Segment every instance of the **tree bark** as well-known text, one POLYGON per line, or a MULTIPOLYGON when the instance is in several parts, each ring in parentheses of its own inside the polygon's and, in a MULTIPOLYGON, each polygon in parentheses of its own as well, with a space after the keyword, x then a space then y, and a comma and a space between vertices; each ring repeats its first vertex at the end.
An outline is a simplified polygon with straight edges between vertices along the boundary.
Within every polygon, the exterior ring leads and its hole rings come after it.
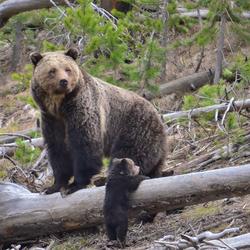
MULTIPOLYGON (((95 226, 103 222, 103 217, 102 210, 105 191, 104 187, 84 189, 63 198, 57 193, 50 195, 42 195, 35 193, 31 193, 18 185, 0 182, 0 243, 12 243, 38 237, 45 235, 95 226)), ((250 193, 250 164, 240 166, 232 167, 222 169, 163 178, 154 179, 143 181, 136 192, 131 196, 131 203, 130 216, 136 216, 138 212, 144 209, 153 212, 164 210, 170 210, 182 207, 229 197, 246 195, 250 193)))
MULTIPOLYGON (((187 10, 189 9, 179 7, 178 9, 177 7, 177 10, 180 14, 182 16, 186 16, 192 18, 199 18, 199 13, 198 15, 197 10, 187 10)), ((200 15, 202 19, 206 19, 208 15, 209 11, 208 9, 200 9, 200 15)), ((243 11, 240 16, 243 18, 248 19, 250 19, 250 12, 248 11, 243 11)), ((228 20, 230 20, 231 21, 229 17, 228 20)))
MULTIPOLYGON (((9 144, 5 144, 1 146, 0 147, 0 157, 3 157, 6 153, 8 156, 12 156, 14 153, 17 146, 16 143, 7 143, 9 144)), ((29 143, 34 146, 37 147, 43 148, 44 147, 44 143, 43 138, 34 138, 36 139, 31 139, 31 141, 28 140, 24 142, 29 143)))
POLYGON ((0 133, 0 147, 1 149, 1 144, 8 143, 16 142, 15 141, 16 139, 22 137, 20 138, 27 136, 27 137, 33 132, 39 132, 39 129, 37 128, 30 128, 32 129, 28 129, 18 132, 19 131, 12 133, 0 133))
MULTIPOLYGON (((48 0, 6 0, 0 4, 0 28, 4 26, 8 20, 10 18, 13 16, 26 11, 29 11, 37 9, 48 8, 53 7, 53 5, 52 1, 48 0)), ((65 0, 54 0, 54 3, 60 5, 65 5, 67 4, 65 0)))
POLYGON ((15 41, 13 41, 12 52, 12 57, 10 71, 12 72, 16 72, 20 66, 24 47, 24 35, 22 29, 23 29, 23 25, 20 21, 16 21, 15 24, 15 41))
POLYGON ((163 29, 161 41, 161 45, 164 50, 164 53, 162 63, 161 76, 160 74, 161 83, 165 81, 166 77, 166 69, 167 61, 166 50, 168 39, 168 24, 169 14, 167 10, 168 2, 168 0, 163 0, 162 13, 163 25, 163 29))
POLYGON ((213 83, 215 84, 219 82, 222 71, 223 60, 223 56, 224 40, 225 35, 226 21, 226 15, 224 12, 221 16, 220 28, 218 40, 217 45, 216 63, 215 69, 215 73, 213 83))
MULTIPOLYGON (((222 104, 218 104, 210 106, 193 109, 192 110, 180 111, 172 113, 162 115, 163 119, 165 119, 168 121, 172 121, 183 117, 187 117, 191 118, 192 117, 196 117, 203 113, 206 113, 217 110, 222 111, 226 111, 228 107, 229 103, 220 103, 222 104)), ((230 108, 229 111, 239 111, 243 109, 250 108, 250 99, 245 99, 247 100, 241 100, 233 102, 233 104, 230 108)))
POLYGON ((207 71, 198 73, 195 73, 191 75, 168 82, 164 84, 160 85, 158 94, 154 95, 152 93, 148 93, 148 92, 143 95, 147 100, 152 100, 153 98, 171 94, 173 93, 182 94, 188 92, 193 91, 201 87, 206 84, 211 83, 213 80, 214 72, 211 70, 207 71))

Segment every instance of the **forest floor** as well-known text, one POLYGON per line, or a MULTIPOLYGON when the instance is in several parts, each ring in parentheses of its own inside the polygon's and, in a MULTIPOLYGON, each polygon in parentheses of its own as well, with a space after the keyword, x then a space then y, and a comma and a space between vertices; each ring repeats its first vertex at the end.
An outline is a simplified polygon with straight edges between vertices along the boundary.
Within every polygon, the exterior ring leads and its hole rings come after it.
MULTIPOLYGON (((130 222, 127 238, 128 249, 149 249, 155 241, 166 235, 173 235, 177 236, 183 233, 191 235, 208 230, 214 232, 219 232, 229 227, 241 227, 241 233, 250 232, 250 195, 242 197, 238 197, 210 202, 183 208, 183 209, 170 212, 162 212, 157 215, 152 223, 148 223, 144 224, 136 222, 130 222)), ((166 163, 166 169, 174 171, 174 174, 180 174, 198 171, 202 171, 230 166, 235 166, 250 163, 250 152, 245 144, 241 146, 234 152, 226 156, 222 156, 217 159, 205 164, 191 164, 193 160, 199 157, 229 144, 228 137, 218 132, 216 128, 203 132, 203 128, 194 122, 190 125, 185 127, 177 126, 169 135, 169 142, 168 157, 166 163)), ((20 131, 35 127, 39 112, 31 107, 26 101, 28 96, 30 95, 29 90, 20 91, 19 84, 7 77, 3 77, 0 82, 0 133, 20 131)), ((22 245, 21 249, 86 249, 109 249, 106 245, 106 237, 104 229, 101 225, 100 227, 81 232, 67 233, 59 235, 53 235, 28 242, 22 245)), ((168 56, 174 60, 169 60, 167 67, 168 76, 166 81, 178 78, 193 73, 196 65, 199 54, 199 50, 186 50, 177 49, 168 56)), ((154 101, 154 104, 158 107, 161 112, 175 111, 181 109, 182 97, 178 97, 174 95, 171 95, 154 101)), ((0 159, 0 180, 6 181, 10 181, 10 173, 13 166, 7 159, 0 159)), ((211 68, 214 64, 215 58, 215 46, 211 45, 205 52, 205 56, 202 65, 202 70, 211 68)), ((230 46, 226 45, 227 59, 235 55, 240 51, 250 56, 250 47, 237 47, 236 42, 230 40, 230 46)), ((243 126, 245 131, 249 131, 250 126, 249 121, 245 121, 243 126)), ((244 89, 245 97, 250 97, 249 89, 244 89)))

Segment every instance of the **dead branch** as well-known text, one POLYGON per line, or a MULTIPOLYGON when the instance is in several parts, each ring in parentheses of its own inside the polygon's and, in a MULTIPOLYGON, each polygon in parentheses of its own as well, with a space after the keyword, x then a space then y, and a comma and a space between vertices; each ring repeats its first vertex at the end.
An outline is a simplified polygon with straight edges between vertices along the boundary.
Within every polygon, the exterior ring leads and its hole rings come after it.
POLYGON ((234 101, 232 105, 228 105, 231 104, 227 102, 210 106, 204 107, 199 108, 185 111, 181 111, 172 113, 166 114, 163 115, 163 118, 169 122, 175 120, 179 118, 186 117, 190 118, 192 117, 196 117, 201 114, 211 112, 217 110, 222 111, 239 111, 250 107, 250 99, 248 99, 244 100, 234 101))
POLYGON ((0 133, 0 147, 1 145, 2 144, 7 143, 11 143, 15 141, 18 137, 22 137, 22 138, 30 140, 30 139, 29 135, 33 132, 37 132, 40 130, 37 128, 31 128, 33 129, 28 129, 23 131, 12 133, 0 133))
MULTIPOLYGON (((209 231, 204 232, 199 234, 196 236, 191 236, 183 234, 181 234, 181 239, 177 240, 172 239, 174 238, 168 237, 171 235, 164 236, 163 238, 156 241, 154 242, 167 246, 172 246, 176 248, 174 249, 185 249, 189 247, 192 247, 192 249, 202 249, 207 246, 212 246, 216 248, 212 248, 214 249, 220 249, 216 247, 221 247, 222 246, 221 241, 219 246, 215 241, 210 241, 215 239, 219 239, 229 234, 234 233, 239 233, 241 229, 237 228, 228 228, 223 231, 219 233, 213 233, 209 231)), ((225 241, 224 248, 227 243, 225 241)), ((225 249, 229 249, 231 248, 227 248, 225 249)))
MULTIPOLYGON (((6 144, 0 145, 0 157, 3 157, 5 155, 12 156, 14 153, 17 146, 17 144, 15 143, 10 143, 6 144)), ((36 139, 31 139, 31 141, 28 140, 24 141, 26 143, 32 145, 36 147, 43 148, 44 146, 43 138, 34 138, 36 139)))
MULTIPOLYGON (((61 232, 90 227, 102 223, 103 216, 102 211, 105 188, 103 187, 84 189, 63 198, 57 193, 50 195, 43 195, 35 193, 31 193, 27 190, 15 184, 0 182, 0 243, 15 242, 53 233, 61 232)), ((170 210, 181 207, 229 197, 246 195, 250 193, 250 164, 245 165, 209 171, 169 177, 160 178, 143 181, 139 188, 131 197, 131 216, 137 216, 139 211, 142 209, 155 212, 165 210, 170 210)))
MULTIPOLYGON (((193 11, 188 10, 185 8, 177 8, 177 10, 180 14, 181 16, 185 16, 193 18, 199 18, 199 14, 202 19, 206 19, 209 11, 207 10, 209 9, 200 9, 200 14, 197 13, 197 10, 191 10, 193 11)), ((241 17, 246 19, 250 19, 250 12, 248 11, 244 11, 246 12, 242 12, 241 17)))
POLYGON ((66 5, 66 2, 63 0, 54 0, 53 2, 49 0, 38 0, 40 1, 32 0, 18 0, 20 1, 12 0, 6 0, 0 4, 0 28, 4 26, 8 20, 10 18, 13 16, 26 11, 30 11, 32 10, 45 8, 49 8, 54 6, 53 3, 60 5, 66 5))
MULTIPOLYGON (((205 166, 221 159, 224 158, 232 156, 234 152, 235 153, 243 150, 247 150, 249 148, 249 144, 245 143, 250 140, 250 135, 246 135, 244 139, 245 144, 241 146, 240 147, 238 143, 234 144, 230 143, 227 145, 213 151, 200 156, 186 163, 185 165, 181 164, 181 166, 177 168, 178 167, 173 167, 173 170, 174 168, 176 174, 181 173, 182 173, 183 170, 192 169, 192 171, 200 171, 205 168, 205 166)), ((170 168, 168 168, 169 172, 170 168)))

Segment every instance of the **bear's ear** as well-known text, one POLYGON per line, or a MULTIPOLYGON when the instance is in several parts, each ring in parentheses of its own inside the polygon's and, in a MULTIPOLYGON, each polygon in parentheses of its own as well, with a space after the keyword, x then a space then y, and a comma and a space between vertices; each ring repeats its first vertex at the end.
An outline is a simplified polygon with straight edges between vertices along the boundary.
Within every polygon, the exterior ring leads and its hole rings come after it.
POLYGON ((76 60, 79 54, 79 51, 75 48, 71 48, 64 54, 67 56, 69 56, 75 60, 76 60))
POLYGON ((34 52, 30 54, 30 59, 34 66, 36 66, 41 59, 43 58, 41 54, 38 52, 34 52))

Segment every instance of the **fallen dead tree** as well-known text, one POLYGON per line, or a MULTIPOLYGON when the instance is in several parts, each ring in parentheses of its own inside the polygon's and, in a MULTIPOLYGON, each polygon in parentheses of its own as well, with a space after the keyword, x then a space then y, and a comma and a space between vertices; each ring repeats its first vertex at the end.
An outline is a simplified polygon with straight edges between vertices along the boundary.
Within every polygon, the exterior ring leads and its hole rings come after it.
POLYGON ((238 228, 228 228, 223 231, 219 233, 213 233, 208 231, 204 232, 192 237, 188 235, 182 234, 181 235, 180 239, 175 240, 175 236, 171 235, 164 236, 164 237, 156 241, 154 245, 149 249, 153 250, 155 249, 160 250, 164 250, 168 247, 175 249, 186 249, 190 250, 197 249, 212 249, 216 250, 223 249, 245 249, 246 247, 250 247, 250 233, 245 234, 234 237, 220 239, 230 233, 239 233, 240 229, 238 228))
POLYGON ((214 72, 215 71, 209 70, 208 71, 197 73, 174 80, 166 83, 159 86, 159 93, 158 95, 154 95, 151 93, 144 93, 144 97, 148 100, 152 100, 153 98, 171 94, 173 93, 180 94, 196 90, 204 85, 213 82, 214 72))
POLYGON ((29 11, 37 9, 48 8, 53 7, 53 1, 55 4, 62 5, 66 5, 67 1, 63 0, 56 0, 52 1, 48 0, 38 0, 40 1, 32 0, 18 0, 20 1, 12 0, 8 0, 3 2, 0 4, 0 28, 4 26, 8 20, 10 18, 13 16, 26 11, 29 11))
POLYGON ((38 132, 40 130, 37 128, 32 128, 30 129, 24 130, 19 132, 11 133, 0 133, 0 145, 4 143, 9 143, 16 142, 14 141, 18 138, 24 138, 29 140, 30 139, 29 135, 34 132, 38 132))
POLYGON ((242 100, 236 101, 231 104, 226 102, 224 103, 214 105, 210 106, 193 109, 192 110, 182 111, 166 114, 162 115, 163 119, 170 121, 180 118, 185 117, 192 118, 190 117, 195 117, 201 114, 202 113, 206 113, 217 110, 222 111, 227 111, 225 110, 232 111, 239 111, 250 107, 250 99, 245 99, 247 100, 242 100))
MULTIPOLYGON (((197 10, 188 10, 185 8, 177 8, 177 10, 180 14, 181 16, 185 16, 193 18, 199 18, 199 14, 200 15, 200 17, 204 19, 207 18, 209 11, 208 9, 201 9, 199 10, 200 14, 197 10)), ((250 13, 249 11, 246 11, 242 12, 240 16, 243 18, 248 19, 250 19, 250 13)), ((230 21, 232 21, 229 18, 227 19, 230 21)))
MULTIPOLYGON (((12 156, 14 153, 17 146, 17 144, 15 143, 7 143, 9 144, 5 144, 1 145, 0 143, 0 157, 4 157, 5 155, 12 156)), ((44 147, 43 138, 36 138, 29 140, 25 140, 25 143, 27 143, 36 147, 42 148, 44 147)))
MULTIPOLYGON (((102 211, 104 196, 104 187, 84 189, 66 197, 62 198, 59 193, 48 195, 42 195, 35 193, 31 193, 23 188, 14 184, 0 182, 0 243, 16 242, 54 233, 67 231, 94 226, 102 223, 103 216, 102 211)), ((138 212, 144 209, 155 212, 163 210, 170 210, 181 207, 224 198, 229 197, 246 195, 250 193, 250 164, 246 165, 190 174, 155 179, 143 181, 137 191, 133 194, 131 204, 131 216, 136 216, 138 212)))

